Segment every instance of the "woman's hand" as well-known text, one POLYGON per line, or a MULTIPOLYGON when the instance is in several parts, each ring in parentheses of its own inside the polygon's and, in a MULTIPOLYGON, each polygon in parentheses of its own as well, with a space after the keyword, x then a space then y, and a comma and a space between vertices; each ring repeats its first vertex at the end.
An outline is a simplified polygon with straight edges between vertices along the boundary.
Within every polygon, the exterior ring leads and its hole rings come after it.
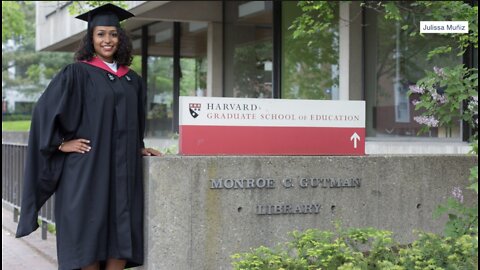
POLYGON ((161 152, 151 148, 142 148, 141 151, 142 155, 145 156, 161 156, 162 154, 161 152))
POLYGON ((90 151, 92 149, 89 145, 90 141, 89 140, 80 138, 81 139, 76 139, 68 141, 63 142, 58 148, 61 152, 69 153, 70 152, 82 153, 83 154, 90 151))

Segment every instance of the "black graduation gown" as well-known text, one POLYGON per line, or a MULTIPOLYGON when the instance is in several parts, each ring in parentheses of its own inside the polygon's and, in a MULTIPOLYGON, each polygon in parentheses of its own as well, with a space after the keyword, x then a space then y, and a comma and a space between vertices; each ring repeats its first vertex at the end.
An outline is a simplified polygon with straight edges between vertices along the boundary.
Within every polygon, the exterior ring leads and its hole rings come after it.
POLYGON ((29 234, 38 228, 37 219, 38 211, 48 198, 55 192, 55 210, 57 241, 57 250, 59 269, 77 269, 108 258, 127 259, 127 267, 142 265, 144 257, 143 246, 143 197, 142 158, 140 149, 144 147, 143 140, 145 116, 144 106, 146 98, 146 89, 141 79, 134 71, 123 68, 127 73, 120 77, 102 63, 105 67, 99 67, 83 62, 77 62, 66 67, 54 78, 36 104, 32 118, 27 156, 20 217, 16 236, 21 237, 29 234), (90 140, 91 150, 84 154, 59 152, 58 147, 63 139, 67 141, 76 138, 84 138, 90 140))

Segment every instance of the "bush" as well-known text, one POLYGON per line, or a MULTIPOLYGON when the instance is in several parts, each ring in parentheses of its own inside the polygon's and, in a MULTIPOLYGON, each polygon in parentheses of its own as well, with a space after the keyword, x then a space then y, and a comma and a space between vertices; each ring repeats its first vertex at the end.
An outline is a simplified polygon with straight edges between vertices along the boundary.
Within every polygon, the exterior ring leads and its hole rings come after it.
POLYGON ((335 232, 324 231, 309 229, 303 232, 294 231, 290 234, 293 240, 271 248, 262 246, 245 253, 239 253, 232 255, 234 270, 246 269, 251 270, 290 270, 311 269, 334 270, 377 270, 444 269, 476 269, 478 258, 478 235, 464 235, 456 238, 446 237, 428 233, 418 233, 418 240, 407 246, 401 246, 393 240, 391 232, 372 228, 351 229, 345 230, 338 227, 335 232))
POLYGON ((2 121, 18 121, 27 120, 31 120, 31 115, 29 114, 3 114, 2 117, 2 121))

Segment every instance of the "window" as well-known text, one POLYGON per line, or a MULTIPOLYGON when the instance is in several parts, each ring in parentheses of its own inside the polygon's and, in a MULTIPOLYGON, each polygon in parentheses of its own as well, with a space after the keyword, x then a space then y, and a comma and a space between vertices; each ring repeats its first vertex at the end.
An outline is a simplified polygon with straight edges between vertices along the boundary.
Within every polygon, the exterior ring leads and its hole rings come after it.
POLYGON ((180 88, 180 95, 191 96, 204 96, 206 91, 207 63, 207 34, 208 24, 205 22, 187 22, 183 23, 163 22, 158 22, 148 26, 148 58, 147 62, 148 68, 147 85, 148 89, 147 98, 147 107, 146 136, 157 138, 171 138, 173 134, 175 125, 174 108, 174 86, 175 82, 179 82, 180 88), (178 76, 175 76, 174 71, 175 60, 174 57, 175 24, 180 26, 179 37, 180 48, 179 71, 178 76))
POLYGON ((207 36, 208 22, 189 22, 187 23, 181 23, 181 28, 180 71, 181 69, 180 78, 180 95, 185 96, 206 96, 207 64, 207 36))
POLYGON ((339 57, 339 36, 338 17, 339 11, 338 6, 338 2, 326 2, 333 14, 332 19, 317 19, 330 25, 327 30, 313 33, 304 32, 294 38, 294 30, 290 28, 295 19, 302 14, 301 8, 297 6, 297 1, 282 1, 282 70, 281 74, 282 84, 282 98, 293 99, 339 99, 338 89, 339 79, 338 63, 339 57))
MULTIPOLYGON (((421 113, 415 110, 413 103, 416 97, 407 95, 410 86, 414 84, 425 75, 424 70, 433 70, 434 66, 442 67, 448 65, 454 65, 462 63, 462 57, 455 52, 428 60, 427 53, 434 48, 448 44, 452 41, 448 37, 433 34, 423 37, 410 35, 412 31, 419 31, 413 27, 404 30, 399 23, 392 23, 376 12, 367 8, 365 12, 365 41, 364 45, 365 57, 364 67, 365 77, 365 86, 367 106, 367 136, 372 137, 415 137, 454 138, 459 140, 461 136, 459 119, 455 128, 450 129, 440 128, 432 128, 429 133, 418 135, 421 126, 412 119, 421 113)), ((422 14, 403 11, 402 15, 409 25, 417 25, 422 19, 422 14)))
POLYGON ((148 68, 147 87, 148 91, 147 96, 146 137, 170 137, 172 133, 173 105, 173 22, 159 22, 149 26, 148 31, 148 68))
POLYGON ((272 6, 272 1, 225 1, 225 44, 224 75, 225 91, 224 96, 231 97, 270 98, 273 96, 272 81, 273 45, 272 6))

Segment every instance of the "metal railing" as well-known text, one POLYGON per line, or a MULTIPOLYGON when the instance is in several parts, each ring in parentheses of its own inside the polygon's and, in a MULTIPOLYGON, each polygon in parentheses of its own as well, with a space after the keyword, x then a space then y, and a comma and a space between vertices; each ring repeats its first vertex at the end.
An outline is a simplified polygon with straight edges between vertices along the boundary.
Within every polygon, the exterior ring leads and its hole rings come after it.
MULTIPOLYGON (((18 222, 19 214, 21 210, 21 204, 23 180, 27 150, 27 145, 23 144, 2 143, 2 203, 9 205, 13 208, 13 218, 14 222, 18 222)), ((39 220, 41 221, 42 239, 47 239, 48 224, 55 225, 54 208, 54 196, 52 196, 39 211, 39 220)))

